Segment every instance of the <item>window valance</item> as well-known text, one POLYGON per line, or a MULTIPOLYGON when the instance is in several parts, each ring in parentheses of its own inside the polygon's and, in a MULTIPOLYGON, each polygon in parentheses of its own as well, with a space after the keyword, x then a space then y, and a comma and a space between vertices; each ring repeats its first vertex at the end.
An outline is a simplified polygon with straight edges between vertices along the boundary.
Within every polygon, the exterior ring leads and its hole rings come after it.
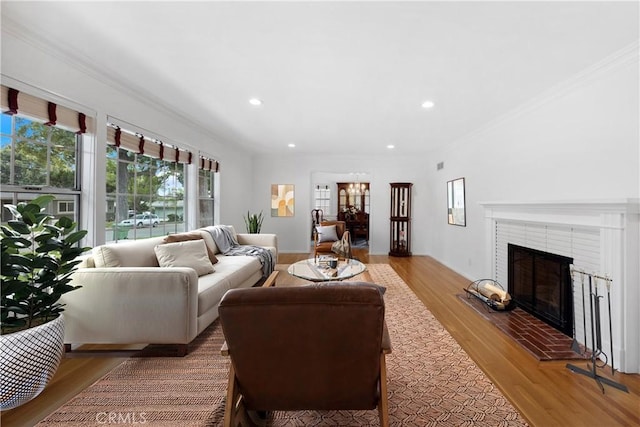
POLYGON ((12 115, 19 114, 41 121, 48 125, 53 125, 67 129, 79 133, 85 133, 88 128, 92 129, 92 118, 85 115, 85 114, 66 107, 8 87, 1 84, 1 102, 0 107, 3 113, 12 115))
POLYGON ((155 139, 147 137, 141 134, 121 128, 113 124, 108 124, 107 133, 107 143, 133 152, 154 158, 171 161, 178 163, 191 164, 193 160, 193 156, 191 152, 155 139))
POLYGON ((206 156, 201 154, 199 158, 199 168, 203 170, 207 170, 215 172, 219 172, 220 165, 218 161, 212 159, 207 157, 206 156))

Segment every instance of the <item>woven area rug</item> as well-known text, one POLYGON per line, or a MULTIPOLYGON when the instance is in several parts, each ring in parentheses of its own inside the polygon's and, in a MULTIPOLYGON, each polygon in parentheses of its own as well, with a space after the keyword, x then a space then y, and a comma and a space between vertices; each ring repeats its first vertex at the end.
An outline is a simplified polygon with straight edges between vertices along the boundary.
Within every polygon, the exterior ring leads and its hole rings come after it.
MULTIPOLYGON (((373 282, 385 286, 386 317, 394 352, 387 356, 387 362, 390 420, 393 426, 524 426, 526 422, 427 309, 390 266, 383 264, 369 264, 368 271, 373 282)), ((223 340, 220 324, 216 321, 198 337, 190 347, 190 352, 185 358, 134 358, 127 360, 41 422, 38 426, 93 426, 107 424, 110 416, 114 423, 143 424, 150 426, 217 426, 222 425, 229 360, 219 353, 223 340)), ((368 411, 319 411, 275 412, 269 420, 269 426, 379 426, 377 411, 368 411)))

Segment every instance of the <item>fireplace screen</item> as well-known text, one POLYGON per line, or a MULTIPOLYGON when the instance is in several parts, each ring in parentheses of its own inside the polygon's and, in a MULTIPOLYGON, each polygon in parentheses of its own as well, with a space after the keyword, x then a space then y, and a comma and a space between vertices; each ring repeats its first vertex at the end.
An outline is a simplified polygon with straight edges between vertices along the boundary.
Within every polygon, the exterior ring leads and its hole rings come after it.
POLYGON ((562 256, 515 245, 508 244, 508 289, 513 299, 519 307, 530 313, 569 336, 573 336, 573 297, 570 271, 570 267, 573 262, 572 258, 562 256))

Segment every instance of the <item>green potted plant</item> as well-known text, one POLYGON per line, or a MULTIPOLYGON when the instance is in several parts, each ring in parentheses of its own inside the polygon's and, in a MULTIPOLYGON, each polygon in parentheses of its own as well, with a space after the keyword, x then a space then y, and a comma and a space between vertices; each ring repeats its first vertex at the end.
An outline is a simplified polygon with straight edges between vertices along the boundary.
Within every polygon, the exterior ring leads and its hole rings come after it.
POLYGON ((77 245, 88 232, 84 230, 75 231, 76 223, 64 216, 54 221, 54 216, 45 212, 46 206, 56 198, 51 195, 44 195, 28 202, 22 202, 17 205, 5 205, 14 218, 0 227, 1 265, 0 323, 1 330, 0 343, 2 348, 0 364, 0 409, 5 410, 21 405, 39 394, 56 371, 64 350, 64 330, 63 305, 58 301, 62 295, 81 286, 70 285, 71 275, 79 262, 78 256, 91 248, 77 245))
POLYGON ((260 233, 261 228, 264 217, 262 211, 258 214, 251 214, 248 210, 247 215, 244 219, 246 227, 248 233, 255 234, 260 233))

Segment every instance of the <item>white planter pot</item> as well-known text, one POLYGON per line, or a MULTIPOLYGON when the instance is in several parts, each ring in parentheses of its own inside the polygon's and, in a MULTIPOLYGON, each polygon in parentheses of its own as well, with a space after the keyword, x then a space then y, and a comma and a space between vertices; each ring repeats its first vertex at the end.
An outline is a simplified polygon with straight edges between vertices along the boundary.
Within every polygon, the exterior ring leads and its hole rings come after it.
POLYGON ((26 330, 0 336, 0 410, 12 409, 25 403, 36 397, 45 387, 54 375, 58 367, 64 352, 64 319, 61 314, 59 317, 45 324, 26 330))

